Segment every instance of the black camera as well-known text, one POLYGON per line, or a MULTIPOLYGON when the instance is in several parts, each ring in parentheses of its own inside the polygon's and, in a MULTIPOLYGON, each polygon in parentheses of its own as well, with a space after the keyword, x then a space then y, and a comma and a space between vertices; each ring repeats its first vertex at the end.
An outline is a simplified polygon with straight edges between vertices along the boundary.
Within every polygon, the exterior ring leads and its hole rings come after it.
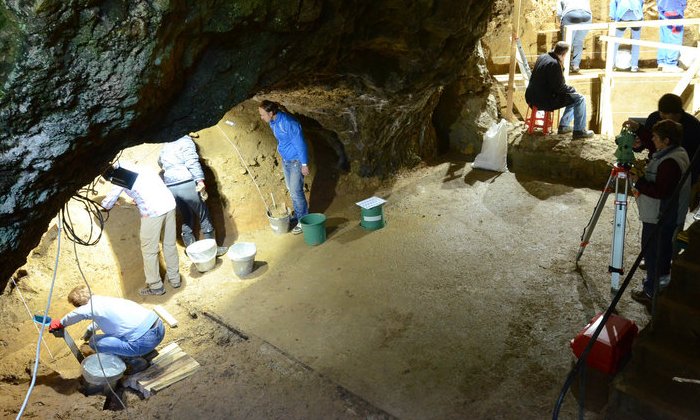
POLYGON ((128 189, 132 189, 137 177, 138 177, 138 173, 131 171, 121 167, 116 167, 109 166, 103 174, 103 177, 113 184, 128 189))

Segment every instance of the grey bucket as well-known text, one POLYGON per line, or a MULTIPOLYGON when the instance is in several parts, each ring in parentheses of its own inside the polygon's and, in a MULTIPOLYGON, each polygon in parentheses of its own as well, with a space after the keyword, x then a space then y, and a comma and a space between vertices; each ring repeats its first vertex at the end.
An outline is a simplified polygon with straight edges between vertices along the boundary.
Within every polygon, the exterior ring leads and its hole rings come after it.
POLYGON ((186 253, 190 259, 195 265, 199 272, 205 272, 211 270, 216 264, 216 259, 217 245, 215 239, 204 239, 193 243, 186 248, 186 253))
POLYGON ((268 211, 267 214, 270 225, 272 229, 275 233, 279 235, 287 233, 289 231, 289 227, 290 217, 288 211, 285 216, 281 217, 273 217, 271 212, 268 211))
POLYGON ((239 242, 231 246, 228 251, 227 254, 233 265, 234 273, 239 277, 245 276, 251 273, 253 269, 257 249, 254 243, 246 242, 239 242))

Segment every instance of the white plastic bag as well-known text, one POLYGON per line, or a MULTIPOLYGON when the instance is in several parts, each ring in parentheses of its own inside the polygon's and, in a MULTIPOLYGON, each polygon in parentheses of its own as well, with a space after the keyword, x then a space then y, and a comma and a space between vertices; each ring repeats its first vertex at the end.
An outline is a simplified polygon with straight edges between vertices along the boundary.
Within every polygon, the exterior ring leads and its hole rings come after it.
POLYGON ((501 119, 501 121, 492 125, 484 135, 481 152, 476 157, 472 165, 473 168, 477 168, 502 172, 507 172, 507 123, 505 119, 501 119))

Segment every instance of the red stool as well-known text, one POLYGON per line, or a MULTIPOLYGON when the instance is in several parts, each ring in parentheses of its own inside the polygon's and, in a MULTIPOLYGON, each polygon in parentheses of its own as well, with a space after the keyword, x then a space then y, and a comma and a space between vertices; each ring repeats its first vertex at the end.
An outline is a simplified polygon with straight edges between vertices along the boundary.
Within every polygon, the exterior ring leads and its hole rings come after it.
POLYGON ((528 134, 532 134, 536 128, 541 128, 544 136, 553 132, 553 111, 538 111, 537 107, 533 105, 530 105, 526 114, 525 122, 528 134))

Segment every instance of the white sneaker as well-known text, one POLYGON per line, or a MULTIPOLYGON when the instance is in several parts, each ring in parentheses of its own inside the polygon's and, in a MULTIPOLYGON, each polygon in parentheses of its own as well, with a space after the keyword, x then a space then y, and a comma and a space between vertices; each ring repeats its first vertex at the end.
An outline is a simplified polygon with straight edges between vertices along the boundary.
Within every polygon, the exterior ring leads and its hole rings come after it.
POLYGON ((675 65, 662 65, 662 71, 664 72, 675 73, 679 73, 683 72, 683 69, 675 65))
POLYGON ((296 235, 302 233, 302 227, 300 223, 298 223, 291 231, 292 234, 296 235))

